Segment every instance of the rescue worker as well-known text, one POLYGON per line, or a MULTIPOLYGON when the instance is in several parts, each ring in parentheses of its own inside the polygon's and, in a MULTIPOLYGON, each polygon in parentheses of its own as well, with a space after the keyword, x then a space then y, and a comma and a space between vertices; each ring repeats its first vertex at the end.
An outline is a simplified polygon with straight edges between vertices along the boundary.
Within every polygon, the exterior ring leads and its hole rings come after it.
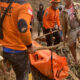
POLYGON ((30 4, 26 2, 28 1, 26 0, 5 0, 3 1, 4 0, 0 1, 0 11, 2 16, 5 12, 5 9, 9 8, 5 16, 4 19, 2 26, 3 35, 3 39, 0 39, 0 42, 3 46, 3 57, 11 63, 9 64, 11 64, 16 75, 16 80, 28 80, 28 68, 29 70, 28 65, 29 60, 28 57, 28 53, 33 53, 34 51, 34 49, 32 43, 31 35, 30 30, 30 26, 31 18, 33 14, 32 13, 32 9, 30 4), (12 1, 12 5, 9 7, 10 2, 11 3, 12 1), (26 4, 23 4, 24 3, 26 4))
MULTIPOLYGON (((61 28, 59 16, 59 11, 58 6, 60 2, 60 0, 52 0, 50 1, 51 5, 51 6, 46 9, 43 17, 43 22, 44 32, 45 34, 53 31, 56 30, 55 26, 57 25, 59 30, 61 30, 61 28)), ((52 46, 53 41, 52 39, 53 35, 55 37, 54 44, 55 45, 59 43, 60 43, 61 39, 59 32, 55 32, 55 33, 48 35, 46 37, 47 46, 52 46)))
POLYGON ((37 13, 37 19, 39 23, 38 26, 38 36, 40 36, 41 28, 43 31, 43 24, 42 20, 43 20, 44 8, 43 4, 39 4, 39 11, 37 13))
POLYGON ((66 42, 68 38, 68 42, 70 50, 75 60, 76 65, 78 62, 76 54, 76 40, 78 33, 80 30, 80 19, 77 17, 78 13, 76 9, 75 10, 75 5, 73 4, 73 0, 64 0, 65 2, 65 7, 61 14, 61 23, 63 30, 63 36, 64 42, 66 42))

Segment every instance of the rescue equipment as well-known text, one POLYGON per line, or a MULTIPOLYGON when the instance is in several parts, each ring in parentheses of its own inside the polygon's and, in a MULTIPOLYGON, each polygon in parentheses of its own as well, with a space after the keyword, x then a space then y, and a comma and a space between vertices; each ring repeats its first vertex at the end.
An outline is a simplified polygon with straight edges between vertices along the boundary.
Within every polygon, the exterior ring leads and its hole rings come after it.
MULTIPOLYGON (((30 60, 32 65, 38 70, 45 76, 46 76, 51 79, 53 79, 54 76, 54 78, 56 80, 61 80, 67 77, 68 75, 68 71, 69 71, 66 58, 61 56, 58 56, 54 51, 52 54, 53 55, 52 62, 53 66, 52 66, 51 65, 51 51, 49 50, 40 50, 38 51, 37 51, 33 54, 29 54, 30 60), (54 75, 53 75, 52 70, 53 69, 54 73, 54 75), (52 68, 50 67, 52 67, 54 68, 52 68)), ((42 46, 37 43, 37 42, 33 41, 33 45, 37 47, 38 47, 42 46)))

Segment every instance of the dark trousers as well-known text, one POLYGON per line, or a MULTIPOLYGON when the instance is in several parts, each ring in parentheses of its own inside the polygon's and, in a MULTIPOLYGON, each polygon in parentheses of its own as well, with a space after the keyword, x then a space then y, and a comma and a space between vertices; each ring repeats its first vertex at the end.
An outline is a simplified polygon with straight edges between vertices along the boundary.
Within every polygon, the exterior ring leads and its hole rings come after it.
POLYGON ((41 28, 43 31, 43 25, 42 21, 39 21, 38 28, 38 36, 40 36, 41 28))
POLYGON ((31 27, 30 29, 31 35, 33 31, 31 27))
POLYGON ((3 52, 3 57, 11 63, 9 64, 11 64, 16 75, 16 80, 28 80, 29 66, 29 61, 28 56, 26 52, 20 53, 11 54, 9 53, 3 52))
MULTIPOLYGON (((55 45, 60 43, 61 39, 59 32, 55 32, 55 33, 47 35, 46 38, 47 46, 52 46, 53 42, 52 36, 53 37, 55 37, 54 44, 55 45)), ((50 29, 45 29, 44 27, 43 31, 45 35, 46 34, 50 32, 50 29)), ((54 31, 57 29, 52 29, 54 31)))

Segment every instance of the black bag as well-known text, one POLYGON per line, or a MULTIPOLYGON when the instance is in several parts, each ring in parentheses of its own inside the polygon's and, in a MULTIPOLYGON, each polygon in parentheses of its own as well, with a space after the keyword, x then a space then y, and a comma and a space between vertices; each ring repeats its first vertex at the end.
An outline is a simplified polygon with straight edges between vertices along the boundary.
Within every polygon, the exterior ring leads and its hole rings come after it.
POLYGON ((0 39, 2 40, 4 37, 2 28, 3 30, 3 27, 2 27, 4 19, 6 15, 12 4, 12 2, 10 2, 9 5, 4 12, 1 18, 1 12, 0 15, 0 39))

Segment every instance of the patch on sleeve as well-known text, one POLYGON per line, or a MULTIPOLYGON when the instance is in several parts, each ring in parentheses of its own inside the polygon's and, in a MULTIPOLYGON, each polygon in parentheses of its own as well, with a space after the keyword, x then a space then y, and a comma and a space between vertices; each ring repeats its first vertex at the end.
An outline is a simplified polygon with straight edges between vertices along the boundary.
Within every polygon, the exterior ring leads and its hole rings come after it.
POLYGON ((33 16, 32 9, 28 8, 28 12, 31 16, 32 14, 33 16))
POLYGON ((27 29, 28 26, 25 20, 24 19, 20 19, 18 23, 18 26, 19 32, 24 33, 28 30, 27 29))
POLYGON ((25 26, 21 28, 21 32, 26 32, 26 27, 25 26))

